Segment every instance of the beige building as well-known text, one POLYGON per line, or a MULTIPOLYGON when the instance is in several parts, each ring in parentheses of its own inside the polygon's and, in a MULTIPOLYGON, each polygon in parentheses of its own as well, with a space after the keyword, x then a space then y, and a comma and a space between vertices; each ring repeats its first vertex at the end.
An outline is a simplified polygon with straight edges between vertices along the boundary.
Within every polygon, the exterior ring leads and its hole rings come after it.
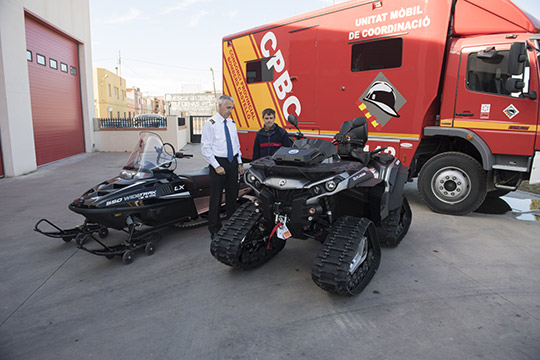
POLYGON ((135 110, 128 107, 128 101, 126 93, 126 80, 117 74, 102 68, 95 68, 93 76, 94 84, 94 99, 95 113, 97 118, 130 118, 130 111, 135 110))

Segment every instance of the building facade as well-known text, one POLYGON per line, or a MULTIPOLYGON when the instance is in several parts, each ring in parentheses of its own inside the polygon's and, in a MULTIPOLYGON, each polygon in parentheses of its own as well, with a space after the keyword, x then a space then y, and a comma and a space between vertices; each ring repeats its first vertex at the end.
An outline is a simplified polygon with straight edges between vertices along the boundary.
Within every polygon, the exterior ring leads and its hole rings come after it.
POLYGON ((35 171, 37 166, 93 149, 93 133, 92 120, 94 116, 89 9, 88 0, 10 0, 0 2, 0 176, 16 176, 35 171))
POLYGON ((145 113, 145 102, 142 93, 139 88, 133 87, 131 88, 126 88, 127 104, 130 116, 130 118, 135 116, 141 114, 145 113))
POLYGON ((94 95, 95 113, 97 118, 130 118, 129 114, 132 110, 128 105, 128 101, 126 89, 126 80, 117 74, 102 68, 94 68, 94 95))
POLYGON ((205 93, 189 93, 165 94, 164 98, 167 115, 175 115, 183 117, 198 115, 213 115, 217 110, 216 95, 218 98, 221 94, 213 95, 215 94, 207 92, 205 93))

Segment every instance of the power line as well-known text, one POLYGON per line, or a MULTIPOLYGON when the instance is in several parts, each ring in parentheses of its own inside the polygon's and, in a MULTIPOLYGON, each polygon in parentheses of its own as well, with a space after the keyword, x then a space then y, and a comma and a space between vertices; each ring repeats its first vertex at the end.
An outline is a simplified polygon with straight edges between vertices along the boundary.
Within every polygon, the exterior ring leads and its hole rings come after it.
POLYGON ((186 70, 197 71, 206 72, 209 70, 205 69, 201 69, 191 68, 175 65, 164 64, 147 61, 134 59, 124 57, 123 59, 127 59, 131 61, 136 62, 145 63, 159 66, 168 67, 172 67, 186 70))

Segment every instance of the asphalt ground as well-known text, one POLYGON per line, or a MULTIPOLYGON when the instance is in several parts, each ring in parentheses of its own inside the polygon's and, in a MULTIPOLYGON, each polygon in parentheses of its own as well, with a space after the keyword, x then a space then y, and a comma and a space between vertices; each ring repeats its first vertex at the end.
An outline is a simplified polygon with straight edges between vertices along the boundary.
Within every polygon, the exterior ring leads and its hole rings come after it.
MULTIPOLYGON (((206 227, 188 230, 164 229, 154 255, 148 256, 139 250, 132 265, 124 265, 119 258, 108 260, 77 249, 74 243, 45 237, 33 231, 35 222, 44 217, 67 229, 82 223, 82 217, 68 210, 67 205, 86 190, 104 180, 116 176, 129 153, 93 153, 80 155, 41 167, 33 174, 0 180, 0 359, 374 359, 540 359, 540 223, 533 221, 520 221, 514 212, 499 214, 474 213, 459 217, 432 213, 420 200, 414 183, 406 185, 406 194, 413 210, 413 222, 408 234, 397 249, 382 249, 381 266, 372 281, 362 293, 354 297, 332 295, 318 288, 311 280, 311 265, 321 245, 316 241, 289 240, 284 250, 262 267, 251 271, 235 271, 216 261, 210 254, 210 238, 206 227)), ((184 170, 200 169, 203 165, 198 146, 188 146, 187 152, 195 152, 195 158, 177 161, 184 170)), ((517 192, 510 195, 517 199, 539 198, 527 193, 517 192)), ((126 234, 112 231, 111 241, 120 239, 126 234)))

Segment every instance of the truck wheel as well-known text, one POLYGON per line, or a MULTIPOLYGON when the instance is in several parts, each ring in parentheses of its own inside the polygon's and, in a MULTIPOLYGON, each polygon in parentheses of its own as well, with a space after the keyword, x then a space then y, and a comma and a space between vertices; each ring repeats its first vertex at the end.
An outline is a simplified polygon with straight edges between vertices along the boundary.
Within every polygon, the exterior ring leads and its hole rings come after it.
POLYGON ((270 230, 266 229, 261 221, 262 213, 256 211, 256 207, 250 202, 240 206, 215 236, 211 243, 211 253, 217 260, 232 267, 244 270, 256 268, 269 260, 282 250, 285 245, 285 241, 274 236, 268 241, 270 230))
POLYGON ((386 247, 397 247, 408 231, 412 220, 412 212, 406 197, 403 198, 402 206, 398 209, 390 211, 388 216, 381 221, 381 227, 376 227, 380 245, 386 247))
POLYGON ((418 179, 418 190, 423 200, 430 209, 436 212, 455 215, 463 215, 473 211, 481 205, 486 196, 486 176, 480 164, 472 156, 457 152, 448 152, 436 155, 425 163, 420 172, 418 179))
POLYGON ((381 252, 374 225, 369 219, 346 216, 339 219, 335 222, 322 248, 316 258, 312 267, 312 280, 323 290, 342 295, 349 296, 358 294, 364 289, 373 277, 379 266, 381 257, 381 252))

